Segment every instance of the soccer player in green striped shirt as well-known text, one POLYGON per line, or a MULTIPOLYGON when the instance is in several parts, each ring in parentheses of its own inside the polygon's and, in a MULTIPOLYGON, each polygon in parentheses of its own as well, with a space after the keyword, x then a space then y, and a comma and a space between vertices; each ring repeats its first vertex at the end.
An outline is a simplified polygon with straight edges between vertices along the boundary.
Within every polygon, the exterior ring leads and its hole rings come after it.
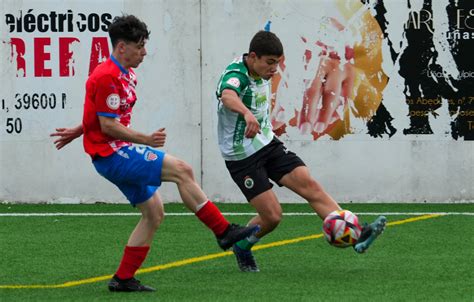
MULTIPOLYGON (((332 212, 341 209, 337 203, 310 174, 309 170, 302 160, 294 153, 290 151, 274 135, 270 121, 271 77, 276 73, 278 64, 283 60, 283 47, 279 39, 274 33, 267 31, 259 31, 251 40, 248 52, 233 60, 225 69, 220 78, 216 93, 218 101, 218 143, 227 168, 233 179, 250 203, 257 210, 257 215, 249 221, 249 225, 256 224, 262 226, 259 232, 235 244, 233 250, 240 270, 247 272, 258 272, 259 270, 251 251, 251 247, 267 234, 274 230, 281 221, 282 210, 276 195, 273 191, 271 180, 281 186, 285 186, 306 199, 315 212, 323 219, 332 212)), ((364 226, 361 237, 354 247, 357 252, 364 252, 385 227, 386 217, 380 216, 372 224, 364 226)))

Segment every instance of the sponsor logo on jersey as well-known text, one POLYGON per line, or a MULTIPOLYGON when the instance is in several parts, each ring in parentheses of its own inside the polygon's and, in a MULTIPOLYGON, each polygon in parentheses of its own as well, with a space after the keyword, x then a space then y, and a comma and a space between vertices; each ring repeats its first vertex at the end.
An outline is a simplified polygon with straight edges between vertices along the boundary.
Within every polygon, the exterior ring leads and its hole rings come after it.
POLYGON ((233 78, 229 78, 226 83, 234 87, 239 88, 240 86, 240 80, 238 78, 232 77, 233 78))
POLYGON ((257 108, 259 108, 265 106, 267 103, 267 98, 265 94, 260 94, 256 93, 255 98, 255 103, 257 108))
POLYGON ((120 99, 119 95, 114 93, 115 94, 110 94, 107 98, 106 103, 109 108, 113 110, 117 110, 119 108, 121 100, 120 99))

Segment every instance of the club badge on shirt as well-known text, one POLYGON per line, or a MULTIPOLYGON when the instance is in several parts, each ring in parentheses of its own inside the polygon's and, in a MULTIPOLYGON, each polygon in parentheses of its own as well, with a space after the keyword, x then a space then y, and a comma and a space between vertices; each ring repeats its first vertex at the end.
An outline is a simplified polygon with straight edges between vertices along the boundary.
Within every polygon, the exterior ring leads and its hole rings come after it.
POLYGON ((147 151, 145 154, 145 160, 148 161, 154 161, 158 159, 158 156, 154 153, 150 151, 147 151))
POLYGON ((106 102, 108 107, 113 110, 117 110, 119 108, 120 104, 120 99, 119 95, 114 93, 115 94, 110 94, 107 98, 106 102))

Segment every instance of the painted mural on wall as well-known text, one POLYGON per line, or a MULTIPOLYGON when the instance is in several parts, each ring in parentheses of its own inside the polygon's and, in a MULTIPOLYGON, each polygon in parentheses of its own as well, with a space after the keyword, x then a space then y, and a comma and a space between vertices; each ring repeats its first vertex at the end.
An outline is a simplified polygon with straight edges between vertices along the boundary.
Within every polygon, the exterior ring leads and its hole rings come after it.
POLYGON ((273 80, 272 123, 277 134, 294 140, 341 139, 352 139, 367 137, 382 139, 393 139, 474 140, 474 61, 471 56, 474 52, 474 2, 466 0, 437 1, 433 0, 399 0, 395 1, 379 0, 334 0, 336 1, 288 2, 283 5, 273 7, 271 29, 279 35, 285 45, 285 61, 280 64, 278 73, 273 80))
MULTIPOLYGON (((277 134, 294 140, 338 139, 391 139, 474 140, 474 60, 470 59, 474 51, 474 1, 466 0, 298 0, 298 1, 272 1, 271 27, 281 38, 285 45, 286 57, 273 81, 273 100, 272 123, 277 134)), ((84 4, 78 8, 45 6, 41 1, 27 4, 11 0, 11 6, 1 13, 0 64, 5 75, 4 85, 11 87, 0 96, 0 140, 21 140, 23 135, 31 139, 41 139, 52 127, 45 123, 38 124, 38 114, 58 113, 58 117, 66 117, 61 112, 71 108, 73 102, 83 91, 83 79, 111 53, 106 30, 114 16, 120 14, 120 8, 108 5, 92 6, 84 4)))

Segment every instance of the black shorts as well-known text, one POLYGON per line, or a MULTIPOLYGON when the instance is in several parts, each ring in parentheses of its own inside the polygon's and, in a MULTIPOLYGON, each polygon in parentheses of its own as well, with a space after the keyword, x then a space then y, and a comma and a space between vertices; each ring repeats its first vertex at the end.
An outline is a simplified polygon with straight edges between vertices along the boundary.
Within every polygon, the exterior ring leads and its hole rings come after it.
POLYGON ((233 179, 245 196, 248 201, 260 194, 272 188, 273 186, 270 179, 280 186, 279 181, 282 177, 292 171, 297 167, 301 166, 305 166, 304 162, 294 153, 286 149, 282 142, 275 137, 269 144, 246 159, 235 161, 226 161, 226 166, 233 179))

